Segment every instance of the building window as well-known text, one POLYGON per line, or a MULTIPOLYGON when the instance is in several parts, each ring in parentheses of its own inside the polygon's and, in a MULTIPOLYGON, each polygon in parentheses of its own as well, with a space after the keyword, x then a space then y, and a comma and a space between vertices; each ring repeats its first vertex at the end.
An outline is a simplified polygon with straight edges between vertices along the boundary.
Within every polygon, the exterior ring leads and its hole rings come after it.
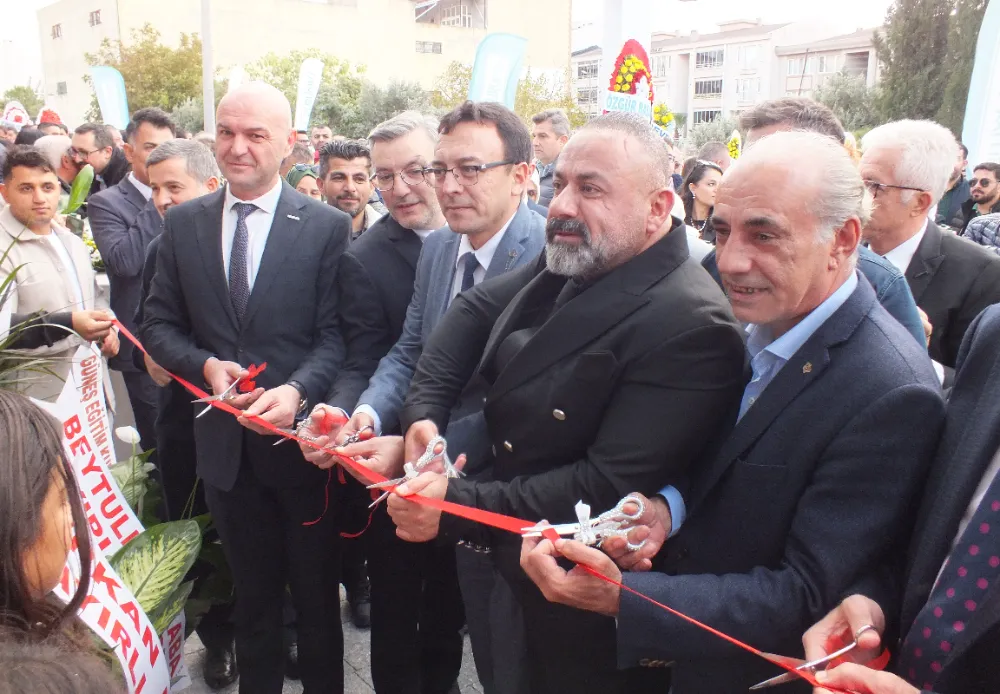
POLYGON ((589 61, 584 61, 579 63, 577 69, 577 75, 578 79, 592 78, 598 76, 599 66, 599 61, 595 60, 591 60, 589 61))
POLYGON ((64 81, 57 83, 56 88, 56 94, 62 96, 68 93, 67 87, 67 83, 64 81))
POLYGON ((760 92, 760 78, 745 78, 737 80, 737 99, 742 102, 754 101, 760 92))
POLYGON ((748 68, 755 67, 758 61, 759 55, 759 45, 745 45, 738 47, 738 53, 737 60, 743 67, 748 68))
POLYGON ((837 60, 836 56, 820 56, 817 58, 818 64, 818 69, 819 73, 832 73, 837 71, 836 64, 837 64, 837 60))
POLYGON ((787 76, 797 76, 802 74, 806 64, 804 58, 793 58, 788 60, 787 65, 787 76))
POLYGON ((718 97, 722 95, 722 89, 723 79, 711 79, 709 80, 699 80, 695 81, 695 98, 707 98, 718 97))
POLYGON ((724 60, 724 49, 716 49, 718 50, 701 51, 696 53, 696 69, 701 68, 713 68, 722 67, 724 60))
POLYGON ((667 72, 671 67, 671 60, 672 56, 666 55, 655 55, 651 57, 652 65, 653 78, 663 78, 667 76, 667 72))
POLYGON ((442 54, 442 46, 441 42, 432 42, 416 41, 416 52, 422 53, 442 54))
POLYGON ((693 112, 693 124, 695 125, 712 122, 721 117, 721 109, 714 109, 712 110, 697 110, 693 112))
POLYGON ((54 40, 62 37, 61 24, 53 24, 51 31, 51 36, 54 40))
POLYGON ((89 23, 91 27, 93 27, 101 24, 101 10, 90 11, 89 19, 89 23))
POLYGON ((598 101, 598 89, 594 88, 589 89, 579 89, 577 93, 577 100, 578 104, 596 104, 598 101))
POLYGON ((463 3, 445 8, 442 13, 440 22, 441 26, 472 28, 472 19, 471 8, 463 3))

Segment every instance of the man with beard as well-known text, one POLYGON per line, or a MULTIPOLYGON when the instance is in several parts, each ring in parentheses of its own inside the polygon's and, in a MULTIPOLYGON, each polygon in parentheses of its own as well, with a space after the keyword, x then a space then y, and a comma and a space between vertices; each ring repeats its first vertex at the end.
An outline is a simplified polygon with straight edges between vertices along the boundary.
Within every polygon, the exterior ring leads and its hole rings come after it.
POLYGON ((973 172, 973 177, 970 183, 971 188, 970 199, 963 203, 962 210, 964 221, 963 231, 973 219, 983 215, 1000 212, 1000 164, 992 162, 985 162, 976 166, 973 172))
POLYGON ((324 144, 320 152, 320 176, 321 184, 327 203, 348 214, 352 219, 352 230, 351 239, 355 240, 383 216, 367 203, 373 192, 371 173, 372 162, 369 147, 365 142, 356 140, 338 140, 324 144))
MULTIPOLYGON (((719 438, 738 405, 744 377, 743 339, 722 292, 690 256, 683 221, 671 217, 674 198, 665 149, 649 122, 631 114, 613 113, 596 118, 578 132, 561 153, 554 177, 555 195, 549 208, 546 251, 539 261, 460 295, 428 342, 415 373, 402 417, 407 447, 383 458, 380 471, 393 476, 447 426, 451 408, 471 376, 485 380, 484 410, 490 451, 485 462, 489 477, 453 479, 429 471, 401 486, 389 499, 389 510, 401 538, 411 541, 476 537, 480 528, 404 498, 415 493, 530 520, 574 521, 574 504, 582 499, 597 512, 612 508, 628 492, 639 488, 652 494, 679 481, 719 438)), ((617 670, 614 619, 548 603, 519 568, 520 537, 487 532, 482 540, 524 609, 530 689, 533 693, 666 691, 666 670, 617 670)), ((449 448, 456 454, 463 451, 448 428, 449 448)))

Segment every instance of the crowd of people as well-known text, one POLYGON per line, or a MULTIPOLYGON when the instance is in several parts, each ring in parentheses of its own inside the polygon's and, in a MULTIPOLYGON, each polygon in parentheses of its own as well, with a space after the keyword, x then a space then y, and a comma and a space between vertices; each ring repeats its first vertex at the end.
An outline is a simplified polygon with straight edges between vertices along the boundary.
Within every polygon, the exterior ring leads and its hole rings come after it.
MULTIPOLYGON (((527 124, 501 104, 467 102, 438 118, 408 110, 378 125, 365 140, 346 140, 324 125, 296 133, 287 99, 271 86, 251 82, 229 92, 218 105, 216 132, 188 137, 158 108, 136 110, 124 132, 96 123, 24 127, 1 147, 0 280, 12 275, 10 347, 26 360, 20 390, 42 400, 57 397, 77 347, 92 341, 124 381, 144 450, 154 450, 168 518, 207 511, 232 573, 234 601, 213 607, 199 622, 209 686, 277 694, 286 675, 300 678, 306 693, 343 691, 342 583, 355 625, 371 630, 371 678, 378 693, 452 694, 457 684, 467 632, 480 682, 487 694, 741 692, 781 670, 649 603, 640 593, 767 652, 817 659, 857 640, 846 662, 819 674, 830 690, 880 694, 997 692, 1000 621, 1000 355, 1000 206, 999 163, 968 163, 968 151, 946 128, 929 121, 897 121, 872 129, 857 147, 828 107, 792 97, 759 104, 740 115, 745 151, 734 161, 722 142, 686 152, 636 116, 609 112, 573 132, 564 111, 542 111, 527 124), (600 514, 627 497, 634 516, 596 546, 584 534, 556 541, 492 530, 411 500, 415 494, 535 522, 574 523, 580 499, 600 514), (83 211, 111 283, 105 305, 84 241, 64 227, 60 210, 78 172, 89 163, 96 175, 83 211), (204 387, 244 413, 201 412, 172 374, 204 387), (387 499, 338 455, 400 482, 387 499), (311 442, 279 446, 265 423, 311 442), (114 317, 140 338, 148 355, 117 334, 114 317), (887 672, 866 667, 885 647, 893 656, 887 672), (267 364, 246 389, 249 366, 267 364)), ((21 395, 0 391, 0 591, 1 661, 31 664, 34 681, 57 683, 76 670, 74 691, 112 691, 74 617, 90 577, 65 607, 47 599, 72 545, 90 566, 86 521, 55 423, 21 395)))

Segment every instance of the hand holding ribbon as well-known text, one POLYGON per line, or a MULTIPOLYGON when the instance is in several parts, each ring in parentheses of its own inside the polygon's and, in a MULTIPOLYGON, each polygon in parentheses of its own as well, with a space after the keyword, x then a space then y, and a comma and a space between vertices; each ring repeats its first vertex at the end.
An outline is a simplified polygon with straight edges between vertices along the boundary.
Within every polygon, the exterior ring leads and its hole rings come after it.
MULTIPOLYGON (((609 555, 621 569, 628 571, 649 571, 652 567, 652 559, 660 550, 670 533, 672 520, 668 505, 662 497, 655 496, 650 500, 636 492, 631 495, 637 497, 644 503, 642 515, 630 522, 631 528, 626 537, 609 537, 602 545, 601 549, 609 555), (644 539, 645 543, 637 550, 631 549, 628 543, 633 542, 633 546, 641 544, 644 539)), ((625 510, 632 512, 634 504, 627 505, 625 510)))

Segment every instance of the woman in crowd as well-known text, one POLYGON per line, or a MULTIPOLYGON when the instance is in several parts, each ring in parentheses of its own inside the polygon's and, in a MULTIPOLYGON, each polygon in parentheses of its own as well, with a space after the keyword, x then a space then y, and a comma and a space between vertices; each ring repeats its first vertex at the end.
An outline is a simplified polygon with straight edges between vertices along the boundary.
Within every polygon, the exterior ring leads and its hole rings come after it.
POLYGON ((16 630, 1 630, 0 635, 0 694, 124 694, 126 690, 123 680, 115 676, 107 664, 91 654, 82 652, 50 639, 42 643, 31 642, 16 630))
POLYGON ((302 164, 295 164, 289 171, 286 177, 287 182, 298 191, 319 201, 323 199, 322 192, 318 184, 316 167, 314 165, 302 164))
POLYGON ((714 207, 718 185, 721 180, 723 173, 720 167, 712 162, 698 161, 683 182, 680 193, 684 205, 685 215, 685 223, 701 232, 702 238, 707 241, 714 242, 714 234, 708 233, 713 238, 706 238, 706 225, 710 218, 714 207))

